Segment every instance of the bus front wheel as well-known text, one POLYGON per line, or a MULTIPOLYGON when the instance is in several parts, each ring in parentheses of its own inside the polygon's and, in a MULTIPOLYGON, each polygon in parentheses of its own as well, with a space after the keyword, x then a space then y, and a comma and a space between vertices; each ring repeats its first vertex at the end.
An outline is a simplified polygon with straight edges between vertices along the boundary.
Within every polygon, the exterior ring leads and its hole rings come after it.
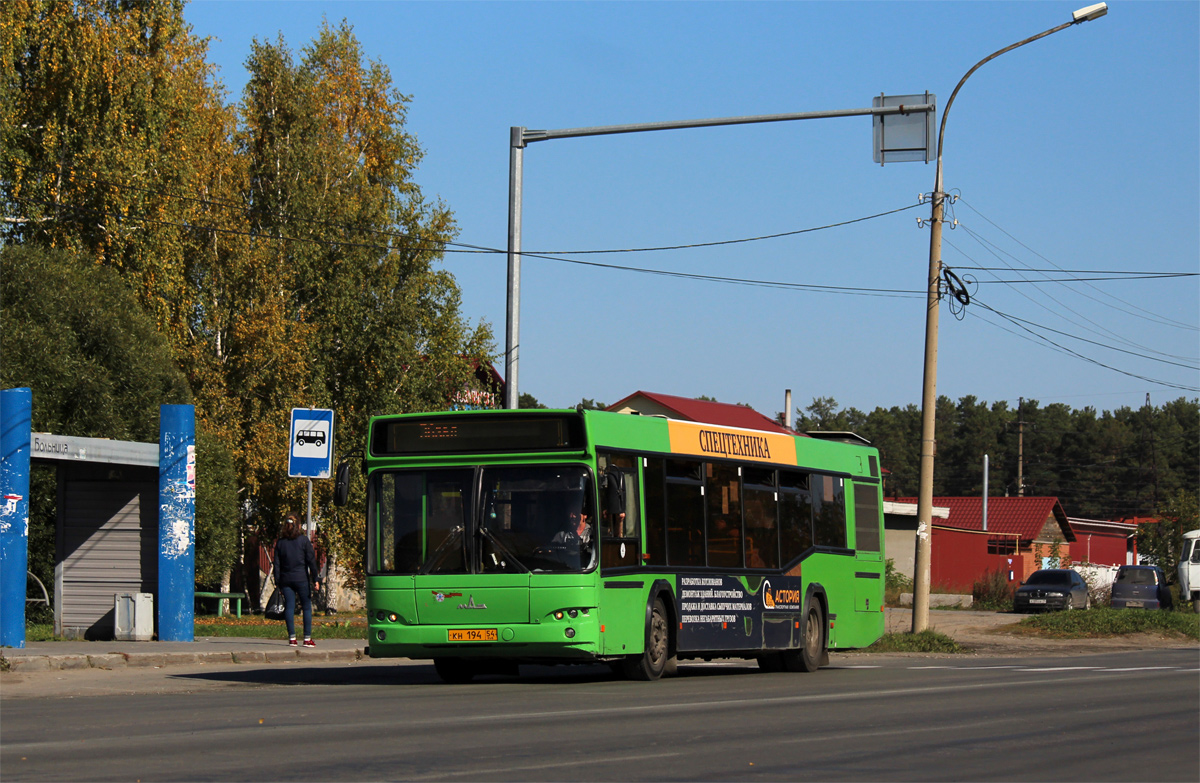
POLYGON ((645 651, 640 655, 626 660, 623 665, 624 674, 629 680, 650 681, 658 680, 667 668, 670 657, 669 644, 670 630, 663 601, 656 598, 652 608, 645 651))

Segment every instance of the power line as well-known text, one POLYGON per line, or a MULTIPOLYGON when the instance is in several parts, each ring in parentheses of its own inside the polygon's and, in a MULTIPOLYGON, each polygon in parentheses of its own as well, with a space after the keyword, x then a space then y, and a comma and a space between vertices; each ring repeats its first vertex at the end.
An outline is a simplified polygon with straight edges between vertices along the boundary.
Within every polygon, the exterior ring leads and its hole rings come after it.
POLYGON ((1010 320, 1048 331, 1056 334, 1111 350, 1135 356, 1139 356, 1148 360, 1193 370, 1200 372, 1200 364, 1191 365, 1148 356, 1138 353, 1067 333, 1053 328, 1011 315, 1004 314, 980 302, 981 306, 1010 320))
MULTIPOLYGON (((1154 272, 1143 270, 1130 271, 1108 270, 1083 270, 1061 269, 1036 269, 1030 268, 1023 271, 1046 273, 1059 273, 1080 275, 1086 274, 1123 275, 1135 276, 1139 275, 1172 276, 1196 276, 1200 273, 1154 272)), ((997 267, 985 267, 957 266, 955 269, 975 271, 1014 271, 1011 266, 997 267)))
MULTIPOLYGON (((1014 288, 1019 295, 1038 307, 1088 332, 1109 337, 1118 342, 1137 349, 1146 354, 1154 354, 1174 359, 1186 360, 1192 358, 1182 356, 1167 354, 1147 346, 1140 345, 1124 338, 1102 327, 1097 331, 1074 321, 1052 310, 1044 304, 1037 301, 1024 292, 1014 288)), ((942 240, 966 258, 973 260, 971 256, 948 240, 942 240)), ((1070 312, 1076 312, 1051 296, 1049 298, 1062 308, 1070 312)), ((984 249, 996 256, 997 254, 985 245, 984 249)), ((1079 316, 1086 321, 1093 324, 1095 323, 1084 316, 1079 316)), ((968 228, 967 230, 969 236, 976 237, 968 228)), ((1026 281, 1036 285, 1037 281, 1026 281)), ((976 241, 982 243, 977 237, 976 241)))
MULTIPOLYGON (((1099 332, 1090 329, 1058 313, 1055 314, 1071 323, 1093 333, 1103 333, 1116 341, 1147 352, 1163 354, 1149 347, 1140 345, 1109 329, 1071 307, 1056 297, 1044 291, 1039 286, 1038 290, 1061 308, 1094 326, 1099 332)), ((966 233, 995 255, 997 254, 989 249, 995 246, 969 227, 963 226, 966 233)), ((1059 283, 1073 293, 1080 293, 1069 286, 1059 283)), ((1029 281, 1038 286, 1044 281, 1029 281)), ((1094 301, 1099 301, 1094 298, 1084 294, 1085 297, 1094 301)), ((1183 358, 1185 357, 1173 356, 1170 358, 1183 358)), ((1043 304, 1043 309, 1048 309, 1043 304)))
MULTIPOLYGON (((1027 283, 1037 285, 1048 282, 1079 282, 1145 279, 1163 279, 1183 277, 1200 277, 1200 273, 1168 272, 1151 272, 1147 273, 1120 273, 1111 275, 1088 277, 1048 278, 1044 280, 1029 280, 1025 279, 1009 280, 998 279, 994 280, 976 280, 977 285, 1027 283)), ((981 269, 974 267, 956 267, 955 270, 970 269, 981 269)))
MULTIPOLYGON (((1100 303, 1130 315, 1164 325, 1168 325, 1196 331, 1197 327, 1193 325, 1169 319, 1162 318, 1159 314, 1153 313, 1101 290, 1097 288, 1097 292, 1131 308, 1141 311, 1141 315, 1102 302, 1081 292, 1077 292, 1100 303)), ((1060 267, 1048 258, 1029 247, 993 221, 960 196, 959 200, 984 220, 1020 246, 1062 272, 1060 267)))
MULTIPOLYGON (((554 255, 574 255, 654 252, 701 248, 760 241, 799 235, 858 223, 894 214, 922 206, 921 202, 871 215, 820 226, 747 238, 666 246, 611 249, 576 250, 538 251, 535 253, 554 255)), ((528 255, 523 250, 521 255, 528 255)))
POLYGON ((1091 358, 1079 353, 1035 332, 1022 324, 1021 320, 993 308, 977 300, 972 301, 987 310, 1009 321, 1019 328, 1027 332, 1044 343, 1062 352, 1080 359, 1084 361, 1118 373, 1167 387, 1193 392, 1200 392, 1200 387, 1188 386, 1152 378, 1120 369, 1091 358))
MULTIPOLYGON (((874 214, 824 225, 765 235, 743 238, 667 246, 582 250, 530 251, 521 253, 528 256, 607 254, 653 252, 693 249, 754 242, 799 235, 855 224, 902 212, 922 206, 920 202, 874 214)), ((249 205, 170 193, 157 189, 93 177, 91 181, 115 188, 134 190, 200 204, 232 209, 247 217, 252 216, 253 210, 249 205)), ((423 239, 412 235, 313 219, 289 219, 288 224, 306 223, 406 239, 423 239)), ((445 245, 462 250, 444 250, 448 252, 492 254, 499 253, 506 254, 508 250, 448 241, 445 245)), ((45 174, 56 174, 59 172, 46 169, 28 169, 45 174)), ((68 167, 74 174, 87 173, 68 167)))
MULTIPOLYGON (((601 263, 576 259, 562 258, 545 254, 522 252, 523 257, 622 271, 701 281, 823 293, 904 298, 914 298, 924 295, 922 291, 844 286, 833 286, 708 275, 601 263)), ((287 236, 223 228, 186 222, 163 220, 131 215, 120 216, 90 208, 53 204, 49 202, 26 199, 17 201, 29 201, 57 207, 72 212, 87 213, 100 217, 135 220, 147 223, 268 240, 297 242, 332 247, 347 247, 394 251, 404 250, 430 252, 439 252, 441 248, 405 248, 369 243, 287 236)), ((497 249, 473 247, 474 250, 495 254, 507 252, 497 249)))

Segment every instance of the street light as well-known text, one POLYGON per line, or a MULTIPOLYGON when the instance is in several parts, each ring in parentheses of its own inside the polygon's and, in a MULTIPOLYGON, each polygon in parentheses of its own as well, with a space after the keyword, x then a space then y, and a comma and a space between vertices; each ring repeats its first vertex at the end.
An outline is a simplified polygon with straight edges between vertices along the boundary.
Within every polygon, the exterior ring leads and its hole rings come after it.
POLYGON ((1075 11, 1070 21, 999 50, 980 61, 967 72, 958 83, 945 106, 939 128, 934 191, 932 195, 931 228, 922 403, 922 423, 915 563, 912 632, 918 633, 928 628, 931 548, 932 492, 935 445, 936 383, 941 264, 941 245, 944 199, 942 171, 942 150, 947 117, 956 96, 968 78, 986 63, 1005 53, 1080 23, 1097 19, 1107 14, 1107 3, 1099 3, 1075 11))

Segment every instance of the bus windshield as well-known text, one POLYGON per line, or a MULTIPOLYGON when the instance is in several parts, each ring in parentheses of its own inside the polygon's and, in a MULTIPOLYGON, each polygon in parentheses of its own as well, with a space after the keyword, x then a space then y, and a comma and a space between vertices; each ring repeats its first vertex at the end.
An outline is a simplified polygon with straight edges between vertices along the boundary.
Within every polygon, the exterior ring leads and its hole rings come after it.
POLYGON ((481 506, 483 510, 481 525, 484 536, 481 565, 483 571, 509 570, 505 563, 506 556, 514 559, 529 571, 580 571, 591 567, 595 552, 594 515, 591 508, 588 471, 580 466, 537 466, 533 467, 496 467, 483 469, 481 506))
POLYGON ((372 574, 445 574, 517 572, 576 572, 593 568, 597 556, 590 474, 584 466, 528 466, 386 471, 373 474, 369 518, 372 574), (477 506, 472 488, 482 487, 477 506))

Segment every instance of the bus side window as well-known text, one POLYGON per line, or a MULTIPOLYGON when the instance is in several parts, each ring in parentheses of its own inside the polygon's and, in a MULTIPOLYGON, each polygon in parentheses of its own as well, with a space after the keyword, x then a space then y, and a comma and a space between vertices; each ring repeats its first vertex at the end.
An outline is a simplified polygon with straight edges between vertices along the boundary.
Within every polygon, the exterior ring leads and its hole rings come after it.
POLYGON ((667 540, 667 560, 670 565, 704 566, 706 562, 704 531, 705 523, 704 489, 702 465, 699 461, 668 459, 666 465, 667 478, 666 489, 667 540))
POLYGON ((747 568, 778 568, 779 561, 778 505, 774 471, 748 467, 743 469, 743 493, 745 528, 745 564, 747 568))
POLYGON ((737 467, 729 464, 709 462, 706 467, 707 533, 707 565, 711 567, 728 568, 743 568, 742 521, 742 508, 737 467))
POLYGON ((812 488, 814 535, 816 547, 845 548, 847 544, 845 498, 843 482, 831 476, 811 475, 812 488))
POLYGON ((855 524, 855 548, 860 551, 875 552, 881 551, 880 530, 880 510, 878 498, 878 490, 875 485, 855 484, 854 488, 855 524))
POLYGON ((636 457, 613 454, 599 454, 598 461, 600 481, 601 525, 606 536, 612 538, 637 538, 639 527, 636 457))
POLYGON ((629 455, 600 453, 598 457, 600 520, 602 537, 601 554, 601 568, 638 566, 642 564, 642 548, 639 536, 640 530, 640 508, 638 488, 637 458, 629 455))
POLYGON ((781 565, 786 565, 797 558, 813 546, 813 502, 809 489, 808 474, 788 471, 779 471, 780 485, 781 565))

